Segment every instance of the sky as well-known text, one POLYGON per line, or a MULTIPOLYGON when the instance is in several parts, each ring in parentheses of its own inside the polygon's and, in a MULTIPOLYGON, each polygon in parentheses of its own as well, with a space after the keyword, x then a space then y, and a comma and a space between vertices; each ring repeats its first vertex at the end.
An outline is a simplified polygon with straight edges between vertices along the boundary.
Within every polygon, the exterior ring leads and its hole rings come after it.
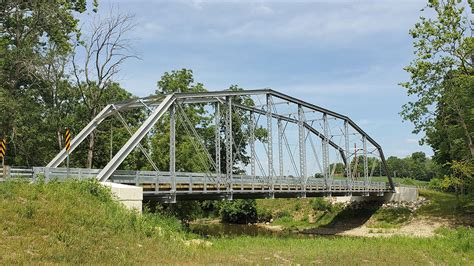
POLYGON ((403 69, 414 57, 411 37, 408 32, 419 19, 425 1, 200 1, 140 1, 124 0, 116 1, 100 0, 99 15, 104 16, 111 11, 133 14, 136 28, 126 36, 133 41, 133 51, 142 59, 126 61, 122 66, 118 81, 134 95, 146 96, 155 92, 157 82, 164 72, 185 68, 193 70, 195 81, 202 83, 209 90, 223 90, 234 84, 246 89, 270 88, 349 116, 382 146, 386 155, 404 157, 416 151, 422 151, 432 156, 430 147, 418 145, 419 136, 411 133, 413 126, 410 122, 403 122, 399 114, 402 105, 409 100, 405 90, 397 84, 408 80, 409 76, 403 69))

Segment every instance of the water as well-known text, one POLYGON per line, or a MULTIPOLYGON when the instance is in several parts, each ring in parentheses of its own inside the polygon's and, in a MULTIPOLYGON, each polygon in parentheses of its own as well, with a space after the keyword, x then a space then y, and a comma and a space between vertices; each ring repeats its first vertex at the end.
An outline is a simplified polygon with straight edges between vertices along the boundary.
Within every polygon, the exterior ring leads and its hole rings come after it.
POLYGON ((249 236, 263 236, 286 237, 292 235, 298 235, 297 233, 293 233, 288 230, 279 231, 273 230, 260 226, 252 224, 248 225, 244 224, 234 224, 218 223, 215 222, 211 223, 196 223, 190 224, 190 229, 195 233, 206 237, 211 236, 215 236, 219 237, 226 236, 240 236, 244 235, 249 236))

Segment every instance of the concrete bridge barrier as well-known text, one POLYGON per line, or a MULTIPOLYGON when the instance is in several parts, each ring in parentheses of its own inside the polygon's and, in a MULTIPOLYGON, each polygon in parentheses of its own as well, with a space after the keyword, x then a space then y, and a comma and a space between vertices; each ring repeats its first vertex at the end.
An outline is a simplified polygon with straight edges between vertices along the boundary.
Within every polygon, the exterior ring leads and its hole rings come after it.
POLYGON ((389 192, 385 192, 383 197, 365 196, 350 196, 332 197, 330 200, 334 203, 358 202, 365 201, 372 201, 376 200, 377 201, 381 200, 385 202, 416 202, 419 195, 419 191, 417 187, 411 186, 395 186, 395 193, 389 192))
POLYGON ((384 200, 388 202, 416 202, 418 198, 419 194, 418 188, 413 186, 396 186, 395 189, 395 193, 386 193, 384 196, 384 200))
POLYGON ((112 193, 120 203, 130 210, 134 210, 140 213, 142 212, 143 192, 143 188, 138 186, 134 186, 128 185, 109 182, 101 182, 101 184, 105 186, 110 188, 112 193))

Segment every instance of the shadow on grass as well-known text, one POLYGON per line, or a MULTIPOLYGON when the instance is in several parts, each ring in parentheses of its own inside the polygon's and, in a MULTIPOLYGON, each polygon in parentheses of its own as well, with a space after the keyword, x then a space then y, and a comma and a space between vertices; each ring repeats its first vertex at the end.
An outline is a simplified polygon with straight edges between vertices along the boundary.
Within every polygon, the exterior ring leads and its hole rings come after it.
MULTIPOLYGON (((353 202, 346 207, 340 211, 332 218, 330 222, 324 225, 318 227, 303 230, 299 233, 308 234, 331 235, 335 235, 342 232, 357 228, 363 225, 379 210, 383 203, 383 201, 373 201, 362 203, 362 207, 360 202, 353 202)), ((325 213, 325 214, 319 217, 316 221, 317 224, 324 219, 326 215, 330 215, 329 213, 325 213)))
POLYGON ((471 196, 461 196, 457 199, 455 194, 446 192, 442 192, 429 190, 420 190, 420 195, 430 200, 429 204, 421 207, 417 212, 418 215, 433 217, 448 218, 452 219, 454 224, 461 225, 474 226, 474 198, 471 196))

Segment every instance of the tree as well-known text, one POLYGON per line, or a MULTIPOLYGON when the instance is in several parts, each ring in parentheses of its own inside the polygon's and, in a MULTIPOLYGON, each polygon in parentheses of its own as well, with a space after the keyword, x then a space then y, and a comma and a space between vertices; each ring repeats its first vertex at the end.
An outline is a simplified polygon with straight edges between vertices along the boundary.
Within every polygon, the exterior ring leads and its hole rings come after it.
MULTIPOLYGON (((7 136, 9 151, 7 158, 8 163, 20 165, 41 165, 49 158, 58 144, 57 133, 58 125, 52 126, 57 113, 65 111, 63 107, 52 105, 52 98, 60 99, 66 92, 68 85, 63 76, 63 60, 72 50, 71 38, 78 32, 76 13, 83 13, 86 9, 86 1, 25 1, 0 1, 0 114, 2 118, 0 126, 2 137, 7 136)), ((95 1, 93 7, 98 7, 95 1)))
MULTIPOLYGON (((120 67, 127 59, 138 58, 131 50, 131 40, 124 38, 126 34, 134 29, 133 16, 120 14, 111 16, 105 19, 94 19, 85 37, 79 40, 72 60, 75 86, 79 89, 82 103, 86 106, 88 114, 88 120, 92 120, 100 111, 105 105, 104 96, 109 88, 114 82, 114 79, 120 67)), ((92 167, 94 150, 96 139, 96 132, 92 132, 89 137, 87 164, 88 169, 92 167)))
MULTIPOLYGON (((183 120, 179 118, 177 113, 176 132, 180 132, 180 134, 176 134, 176 161, 177 171, 184 171, 205 172, 210 170, 209 162, 201 160, 206 157, 205 151, 201 148, 195 149, 199 141, 189 134, 189 124, 184 124, 183 120)), ((184 69, 176 71, 166 72, 157 83, 157 87, 156 94, 167 94, 175 92, 201 92, 206 91, 203 84, 194 82, 192 70, 184 69)), ((152 157, 157 166, 160 170, 169 169, 169 136, 170 129, 169 116, 167 113, 155 126, 153 131, 151 140, 152 146, 152 157)), ((177 108, 176 113, 183 111, 192 126, 200 136, 208 140, 212 133, 212 127, 209 127, 211 117, 206 112, 203 104, 191 104, 189 105, 183 105, 177 108)))
MULTIPOLYGON (((453 0, 440 1, 430 0, 427 6, 428 9, 435 11, 436 18, 421 17, 420 20, 410 32, 413 38, 416 58, 405 69, 410 75, 410 81, 400 84, 408 90, 408 95, 416 96, 416 100, 404 105, 401 114, 404 119, 413 122, 415 126, 414 133, 425 132, 429 138, 436 138, 438 134, 450 135, 444 129, 451 130, 455 128, 458 132, 456 137, 442 139, 450 147, 459 141, 465 151, 464 159, 473 159, 474 155, 473 131, 474 127, 472 107, 473 98, 469 96, 472 91, 472 81, 474 58, 474 40, 471 36, 472 32, 472 16, 474 8, 474 2, 469 0, 467 4, 461 1, 453 0), (471 7, 467 11, 465 7, 471 7)), ((428 141, 436 149, 441 143, 434 141, 428 141)))
MULTIPOLYGON (((215 159, 215 136, 214 113, 210 113, 208 109, 205 108, 205 104, 187 104, 178 106, 176 112, 176 132, 181 132, 176 135, 176 161, 177 171, 209 172, 215 170, 206 153, 208 153, 214 161, 215 159), (190 123, 185 123, 183 115, 185 115, 190 123), (200 137, 196 137, 192 131, 195 131, 200 137)), ((249 142, 249 134, 248 134, 250 118, 249 114, 239 109, 234 109, 232 116, 233 137, 235 144, 233 147, 234 154, 233 159, 233 165, 234 173, 239 173, 244 170, 237 166, 240 162, 245 165, 249 163, 249 159, 245 149, 249 142)), ((167 94, 177 92, 202 92, 207 91, 201 83, 195 83, 192 70, 182 69, 176 71, 166 72, 158 82, 157 87, 156 94, 167 94)), ((156 125, 153 131, 152 144, 152 157, 160 170, 169 168, 169 116, 165 115, 156 125)), ((249 105, 255 105, 250 97, 234 97, 232 102, 249 105)), ((225 173, 226 166, 225 153, 225 147, 222 143, 221 148, 221 172, 225 173)), ((265 141, 266 131, 260 127, 255 130, 255 137, 261 141, 265 141)), ((221 136, 224 136, 224 121, 220 122, 221 136)), ((243 90, 236 86, 231 86, 228 90, 243 90)), ((221 108, 223 114, 225 108, 221 108)))

